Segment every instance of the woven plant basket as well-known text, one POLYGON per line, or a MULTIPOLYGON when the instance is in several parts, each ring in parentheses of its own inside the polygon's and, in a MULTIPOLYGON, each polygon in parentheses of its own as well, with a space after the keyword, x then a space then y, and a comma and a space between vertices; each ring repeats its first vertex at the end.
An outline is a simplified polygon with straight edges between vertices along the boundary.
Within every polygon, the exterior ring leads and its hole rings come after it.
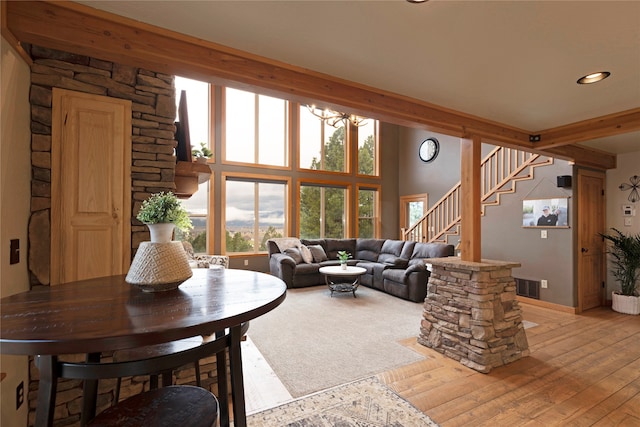
POLYGON ((629 296, 618 294, 614 291, 612 294, 612 309, 617 312, 627 314, 637 315, 640 314, 640 297, 634 296, 629 296))
POLYGON ((146 292, 152 292, 165 291, 175 289, 183 282, 192 276, 193 273, 190 267, 187 255, 181 242, 175 241, 164 243, 142 242, 137 251, 126 278, 126 282, 136 286, 146 292))

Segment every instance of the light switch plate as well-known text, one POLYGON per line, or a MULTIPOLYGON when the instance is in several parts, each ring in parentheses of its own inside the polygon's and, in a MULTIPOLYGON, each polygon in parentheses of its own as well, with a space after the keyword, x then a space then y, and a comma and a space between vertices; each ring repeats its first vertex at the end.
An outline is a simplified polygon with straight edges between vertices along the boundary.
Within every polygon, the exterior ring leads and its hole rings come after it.
POLYGON ((543 239, 547 239, 547 230, 541 230, 541 238, 543 239))

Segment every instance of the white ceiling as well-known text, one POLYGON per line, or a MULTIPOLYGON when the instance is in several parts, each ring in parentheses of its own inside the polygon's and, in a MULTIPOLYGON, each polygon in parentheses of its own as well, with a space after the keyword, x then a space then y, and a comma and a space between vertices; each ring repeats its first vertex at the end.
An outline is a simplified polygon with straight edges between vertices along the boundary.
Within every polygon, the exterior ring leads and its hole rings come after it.
MULTIPOLYGON (((97 1, 81 1, 86 5, 262 56, 428 102, 534 132, 609 114, 640 107, 640 1, 456 1, 432 0, 422 4, 412 4, 402 0, 370 1, 267 1, 97 1), (578 85, 575 80, 586 74, 604 70, 612 72, 611 77, 598 84, 578 85)), ((614 153, 640 151, 640 131, 627 134, 590 141, 585 145, 614 153)))

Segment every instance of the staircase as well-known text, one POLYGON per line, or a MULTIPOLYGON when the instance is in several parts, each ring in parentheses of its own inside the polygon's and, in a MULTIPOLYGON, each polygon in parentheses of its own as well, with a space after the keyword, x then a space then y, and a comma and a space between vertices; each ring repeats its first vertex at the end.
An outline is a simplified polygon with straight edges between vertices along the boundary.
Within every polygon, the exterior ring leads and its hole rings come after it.
MULTIPOLYGON (((553 158, 505 147, 497 147, 482 161, 481 168, 482 213, 484 217, 487 206, 499 205, 501 195, 515 192, 517 181, 533 179, 535 167, 553 164, 553 158)), ((437 202, 413 225, 407 229, 402 229, 401 239, 419 242, 438 242, 447 243, 450 236, 459 235, 461 217, 460 216, 460 181, 454 187, 437 202)))

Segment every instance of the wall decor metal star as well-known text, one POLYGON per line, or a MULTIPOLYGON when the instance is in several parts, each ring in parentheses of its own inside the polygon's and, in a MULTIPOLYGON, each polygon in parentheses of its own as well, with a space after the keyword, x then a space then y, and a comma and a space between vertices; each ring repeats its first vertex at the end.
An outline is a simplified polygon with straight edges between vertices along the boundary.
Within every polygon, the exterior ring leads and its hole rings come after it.
POLYGON ((640 185, 640 176, 635 175, 629 178, 630 184, 626 183, 620 184, 619 189, 623 191, 631 190, 628 199, 630 202, 634 203, 640 199, 640 195, 639 191, 640 185))

